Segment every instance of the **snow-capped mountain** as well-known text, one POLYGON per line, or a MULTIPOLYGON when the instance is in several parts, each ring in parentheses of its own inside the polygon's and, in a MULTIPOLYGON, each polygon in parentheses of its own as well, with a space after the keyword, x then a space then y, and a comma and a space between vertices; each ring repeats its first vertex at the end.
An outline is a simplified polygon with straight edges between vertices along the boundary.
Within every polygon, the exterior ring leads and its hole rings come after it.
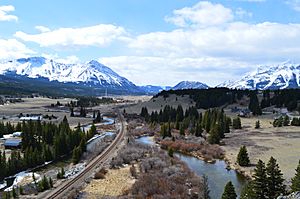
POLYGON ((224 87, 242 89, 257 89, 261 90, 268 89, 275 89, 296 88, 300 88, 300 64, 294 64, 289 61, 278 65, 270 66, 261 66, 255 71, 246 75, 241 79, 237 81, 228 81, 221 84, 217 87, 224 87))
POLYGON ((28 58, 23 58, 12 60, 0 61, 0 74, 5 76, 13 74, 15 75, 33 79, 38 79, 40 78, 47 79, 51 82, 70 83, 75 83, 79 85, 85 85, 90 87, 103 88, 115 88, 121 90, 125 90, 129 91, 132 90, 135 92, 141 89, 128 80, 126 78, 122 77, 108 67, 94 60, 86 63, 68 64, 57 62, 53 60, 42 57, 32 57, 28 58))
POLYGON ((171 88, 174 90, 190 89, 208 89, 209 87, 209 86, 203 83, 194 81, 182 81, 180 82, 175 86, 171 88))

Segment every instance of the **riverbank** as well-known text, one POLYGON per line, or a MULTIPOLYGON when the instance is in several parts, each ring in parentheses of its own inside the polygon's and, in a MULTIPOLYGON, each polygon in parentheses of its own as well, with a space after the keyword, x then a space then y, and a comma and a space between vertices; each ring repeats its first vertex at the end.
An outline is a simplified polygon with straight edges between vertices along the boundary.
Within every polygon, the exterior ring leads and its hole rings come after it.
MULTIPOLYGON (((195 172, 199 176, 206 175, 208 178, 208 184, 211 191, 211 198, 220 198, 223 192, 225 186, 227 182, 232 181, 236 189, 238 195, 240 194, 243 188, 246 183, 246 178, 238 173, 234 170, 227 170, 227 166, 224 160, 215 159, 214 162, 210 162, 210 163, 200 156, 198 156, 195 154, 191 154, 175 152, 174 155, 187 165, 191 171, 195 172)), ((155 141, 154 137, 142 137, 137 139, 138 142, 148 145, 152 146, 159 143, 155 141)))

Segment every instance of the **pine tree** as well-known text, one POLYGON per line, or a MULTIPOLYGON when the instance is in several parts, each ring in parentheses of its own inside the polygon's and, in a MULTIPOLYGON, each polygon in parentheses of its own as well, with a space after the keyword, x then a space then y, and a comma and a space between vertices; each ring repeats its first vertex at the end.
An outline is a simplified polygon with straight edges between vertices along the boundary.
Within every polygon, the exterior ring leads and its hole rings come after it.
POLYGON ((260 121, 258 119, 255 124, 255 129, 259 129, 260 127, 260 121))
POLYGON ((237 157, 237 163, 241 166, 249 166, 250 162, 248 154, 246 147, 247 146, 242 146, 240 149, 240 150, 237 157))
POLYGON ((184 136, 185 134, 185 130, 183 124, 181 124, 180 127, 180 135, 184 136))
POLYGON ((74 108, 70 108, 70 113, 71 111, 70 116, 70 117, 74 117, 75 116, 74 113, 74 108))
POLYGON ((267 176, 268 194, 267 192, 268 198, 277 198, 280 194, 284 194, 285 192, 285 185, 283 184, 284 180, 282 176, 283 176, 280 169, 279 170, 279 166, 276 161, 277 160, 272 157, 271 157, 267 165, 266 172, 267 172, 267 176))
POLYGON ((237 197, 237 193, 236 195, 235 189, 231 181, 227 183, 224 189, 224 191, 222 195, 222 199, 236 199, 237 197))
POLYGON ((296 173, 295 175, 291 180, 292 183, 291 186, 292 191, 295 192, 300 191, 300 161, 299 159, 299 163, 296 169, 296 173))
POLYGON ((261 115, 262 113, 262 112, 257 96, 255 92, 251 92, 250 95, 250 101, 248 109, 249 107, 249 109, 253 114, 254 115, 261 115))
POLYGON ((49 187, 52 188, 53 188, 53 181, 51 177, 49 179, 49 187))
POLYGON ((208 142, 211 144, 219 144, 221 139, 220 135, 218 131, 218 125, 215 125, 210 131, 208 138, 208 142))
POLYGON ((255 196, 255 194, 253 188, 253 182, 251 181, 247 183, 243 188, 241 193, 241 197, 239 198, 244 199, 258 199, 255 196))
POLYGON ((196 124, 195 136, 197 137, 201 137, 203 132, 203 130, 200 122, 196 124))
POLYGON ((253 190, 255 197, 255 198, 260 199, 267 199, 267 190, 268 192, 267 185, 267 177, 265 163, 261 160, 259 160, 257 164, 255 170, 254 168, 254 172, 253 179, 254 177, 253 184, 253 190))
POLYGON ((283 120, 283 126, 288 126, 290 123, 290 118, 286 115, 283 120))
POLYGON ((242 128, 241 124, 241 120, 238 116, 237 118, 233 119, 232 124, 233 129, 241 129, 242 128))
POLYGON ((13 198, 17 198, 17 193, 15 188, 13 186, 12 193, 13 198))

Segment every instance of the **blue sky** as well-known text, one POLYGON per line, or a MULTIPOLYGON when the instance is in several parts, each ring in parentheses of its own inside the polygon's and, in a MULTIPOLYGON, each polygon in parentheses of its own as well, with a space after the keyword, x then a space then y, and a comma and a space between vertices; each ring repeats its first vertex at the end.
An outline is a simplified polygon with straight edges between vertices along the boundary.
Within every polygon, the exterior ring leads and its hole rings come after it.
POLYGON ((35 0, 0 0, 0 59, 8 59, 31 56, 44 56, 68 63, 85 62, 92 59, 99 60, 130 80, 139 85, 151 84, 156 85, 173 85, 182 80, 190 80, 201 81, 213 86, 231 79, 236 79, 245 73, 253 70, 259 65, 276 64, 289 60, 300 63, 300 0, 213 0, 209 1, 185 0, 107 0, 62 0, 41 1, 35 0))

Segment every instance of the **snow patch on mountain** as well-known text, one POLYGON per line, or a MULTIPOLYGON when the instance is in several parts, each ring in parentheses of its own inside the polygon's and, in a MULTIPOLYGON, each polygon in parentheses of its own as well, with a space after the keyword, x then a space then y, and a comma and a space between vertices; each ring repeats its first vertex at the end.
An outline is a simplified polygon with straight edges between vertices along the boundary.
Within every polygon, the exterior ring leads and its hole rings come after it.
POLYGON ((256 71, 249 73, 239 80, 235 81, 230 81, 222 83, 217 87, 226 87, 234 89, 234 88, 239 89, 257 89, 261 90, 270 89, 275 89, 296 88, 300 88, 300 65, 292 63, 290 60, 281 64, 272 66, 266 66, 266 65, 258 67, 256 71))
POLYGON ((115 72, 108 67, 94 60, 86 63, 68 64, 57 62, 51 59, 47 59, 43 57, 31 57, 29 58, 23 58, 12 60, 5 60, 0 62, 0 74, 4 75, 9 72, 15 72, 17 75, 26 76, 30 78, 37 78, 41 77, 49 79, 49 81, 67 82, 84 83, 90 83, 96 85, 104 85, 127 86, 135 86, 134 84, 125 78, 120 76, 115 72))

